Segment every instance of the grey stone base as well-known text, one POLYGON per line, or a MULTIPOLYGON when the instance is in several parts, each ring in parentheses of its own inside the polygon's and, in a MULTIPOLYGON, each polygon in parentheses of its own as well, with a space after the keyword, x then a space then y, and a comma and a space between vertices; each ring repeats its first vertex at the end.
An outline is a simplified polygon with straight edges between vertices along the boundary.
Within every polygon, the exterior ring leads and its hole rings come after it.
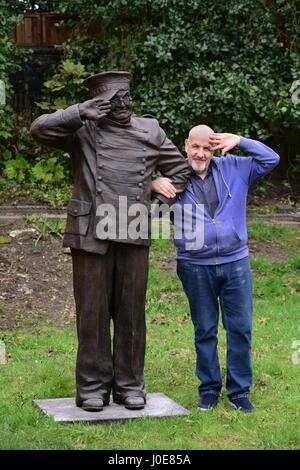
POLYGON ((73 423, 76 422, 108 422, 120 420, 134 419, 147 416, 152 417, 160 417, 185 416, 189 415, 189 411, 182 407, 162 393, 151 393, 147 395, 147 403, 143 410, 128 410, 122 405, 115 404, 111 401, 109 405, 104 407, 103 411, 97 412, 87 412, 76 406, 74 398, 63 398, 43 400, 34 400, 33 404, 39 408, 48 416, 52 416, 55 422, 73 423))

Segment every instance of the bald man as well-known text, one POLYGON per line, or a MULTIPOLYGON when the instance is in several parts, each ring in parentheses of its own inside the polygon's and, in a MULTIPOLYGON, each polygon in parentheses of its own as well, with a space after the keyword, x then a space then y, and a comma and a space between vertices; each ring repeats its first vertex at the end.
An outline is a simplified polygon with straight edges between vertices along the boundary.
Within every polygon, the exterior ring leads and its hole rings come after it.
MULTIPOLYGON (((249 397, 252 380, 251 347, 252 325, 252 284, 247 241, 246 212, 246 200, 249 186, 272 170, 278 163, 280 158, 273 150, 258 141, 227 133, 216 133, 207 125, 200 125, 191 129, 185 143, 185 148, 192 173, 185 190, 176 200, 183 210, 186 205, 196 206, 201 203, 204 207, 204 242, 202 248, 191 249, 184 224, 181 224, 181 236, 174 239, 177 250, 177 272, 189 301, 190 309, 195 332, 196 366, 196 374, 200 381, 199 392, 200 398, 198 406, 202 412, 216 407, 221 392, 222 384, 217 348, 218 340, 219 305, 221 310, 223 323, 227 336, 227 372, 226 385, 229 402, 235 409, 248 413, 255 411, 249 397), (247 156, 224 155, 235 147, 239 147, 247 156), (221 157, 214 156, 214 151, 221 149, 221 157)), ((177 194, 169 178, 160 178, 152 182, 153 191, 171 198, 177 194)), ((202 227, 196 223, 197 212, 193 211, 193 226, 202 227)))

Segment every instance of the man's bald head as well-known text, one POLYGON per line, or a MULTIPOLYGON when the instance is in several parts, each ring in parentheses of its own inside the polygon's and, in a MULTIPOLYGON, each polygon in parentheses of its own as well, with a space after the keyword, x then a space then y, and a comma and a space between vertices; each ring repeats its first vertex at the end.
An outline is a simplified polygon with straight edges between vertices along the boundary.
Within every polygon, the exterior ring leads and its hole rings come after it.
POLYGON ((200 125, 193 127, 189 132, 189 134, 188 139, 191 140, 194 138, 200 138, 200 139, 209 137, 209 135, 214 134, 214 132, 209 126, 205 125, 200 125))
POLYGON ((203 178, 206 176, 209 164, 211 159, 213 155, 213 149, 208 137, 215 133, 209 126, 205 125, 199 125, 194 127, 190 130, 189 135, 185 142, 185 149, 187 153, 188 159, 188 163, 199 176, 203 178))

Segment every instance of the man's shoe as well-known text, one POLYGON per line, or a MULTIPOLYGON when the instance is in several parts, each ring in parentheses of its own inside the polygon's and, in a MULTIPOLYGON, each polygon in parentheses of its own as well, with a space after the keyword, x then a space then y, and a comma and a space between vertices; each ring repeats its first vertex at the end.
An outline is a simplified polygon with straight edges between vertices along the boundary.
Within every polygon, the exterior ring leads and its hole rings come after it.
POLYGON ((218 396, 216 395, 207 393, 207 394, 202 395, 198 404, 198 407, 200 411, 207 411, 207 410, 215 408, 217 404, 218 400, 218 396))
POLYGON ((90 398, 92 399, 88 399, 84 400, 80 406, 83 410, 93 412, 98 412, 103 410, 104 405, 104 401, 100 398, 90 398))
POLYGON ((228 398, 229 404, 237 410, 247 413, 250 413, 255 411, 255 409, 253 405, 251 403, 248 397, 241 397, 234 399, 228 398))

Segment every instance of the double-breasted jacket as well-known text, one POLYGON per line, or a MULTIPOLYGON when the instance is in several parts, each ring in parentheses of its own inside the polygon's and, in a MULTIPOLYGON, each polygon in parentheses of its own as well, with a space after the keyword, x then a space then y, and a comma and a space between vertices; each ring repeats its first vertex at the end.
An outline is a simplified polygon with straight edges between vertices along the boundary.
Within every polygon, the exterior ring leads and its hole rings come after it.
MULTIPOLYGON (((73 194, 67 208, 67 220, 63 244, 72 248, 103 254, 107 251, 109 240, 149 246, 151 241, 151 222, 146 235, 144 231, 140 236, 132 236, 126 229, 137 215, 129 212, 132 205, 139 204, 145 205, 150 215, 152 173, 157 170, 171 179, 178 193, 183 191, 190 173, 186 160, 160 127, 157 119, 132 116, 129 124, 123 125, 105 118, 98 122, 81 119, 77 105, 73 105, 63 110, 59 110, 51 114, 45 114, 39 117, 31 125, 31 135, 41 142, 65 150, 70 154, 74 184, 73 194), (104 222, 112 222, 111 217, 115 216, 115 229, 106 231, 106 235, 100 234, 97 225, 104 222), (113 208, 113 212, 105 211, 106 204, 113 208)), ((164 202, 172 203, 161 196, 156 196, 164 202)))

